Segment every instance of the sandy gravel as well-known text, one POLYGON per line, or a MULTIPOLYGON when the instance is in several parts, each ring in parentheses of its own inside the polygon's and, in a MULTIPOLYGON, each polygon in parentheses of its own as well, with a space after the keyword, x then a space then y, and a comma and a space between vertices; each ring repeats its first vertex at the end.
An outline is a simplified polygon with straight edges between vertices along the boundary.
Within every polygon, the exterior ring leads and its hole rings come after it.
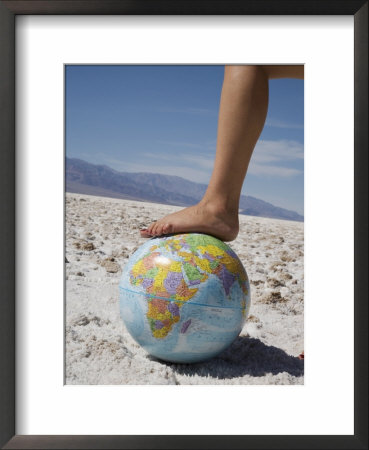
POLYGON ((225 352, 207 362, 190 365, 164 363, 149 356, 128 334, 119 315, 118 286, 122 269, 133 251, 145 241, 139 234, 139 229, 152 221, 181 208, 163 205, 66 193, 66 360, 65 375, 67 384, 303 384, 303 362, 296 357, 303 350, 304 340, 304 244, 303 223, 246 216, 240 216, 240 232, 238 238, 230 244, 245 265, 250 280, 252 305, 249 318, 239 337, 225 352))

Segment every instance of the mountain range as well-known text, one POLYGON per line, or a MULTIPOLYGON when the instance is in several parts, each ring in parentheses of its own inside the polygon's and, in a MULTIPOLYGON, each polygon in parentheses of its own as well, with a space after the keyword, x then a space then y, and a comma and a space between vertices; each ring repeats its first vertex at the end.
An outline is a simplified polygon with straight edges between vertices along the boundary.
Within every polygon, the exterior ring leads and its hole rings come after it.
MULTIPOLYGON (((77 158, 66 158, 66 172, 65 177, 66 191, 76 193, 157 203, 181 206, 189 206, 197 203, 202 197, 207 187, 205 184, 196 183, 177 176, 165 175, 153 173, 142 173, 120 172, 105 165, 96 165, 77 158)), ((296 221, 304 221, 303 217, 296 212, 275 206, 269 203, 251 196, 240 195, 240 214, 296 221)))

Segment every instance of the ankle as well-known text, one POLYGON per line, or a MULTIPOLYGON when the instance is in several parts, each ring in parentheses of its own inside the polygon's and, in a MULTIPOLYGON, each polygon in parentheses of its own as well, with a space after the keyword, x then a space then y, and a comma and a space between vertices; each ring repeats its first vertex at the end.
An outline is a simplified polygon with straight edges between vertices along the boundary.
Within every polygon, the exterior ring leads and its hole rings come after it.
POLYGON ((238 207, 230 202, 223 198, 219 198, 215 197, 210 199, 205 197, 198 204, 211 214, 217 214, 226 215, 230 217, 238 217, 238 207))

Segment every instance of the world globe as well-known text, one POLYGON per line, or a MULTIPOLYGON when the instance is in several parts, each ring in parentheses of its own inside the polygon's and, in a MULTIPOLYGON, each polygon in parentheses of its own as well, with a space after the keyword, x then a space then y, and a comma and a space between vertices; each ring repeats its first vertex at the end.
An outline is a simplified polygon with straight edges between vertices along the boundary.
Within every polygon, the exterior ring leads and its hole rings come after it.
POLYGON ((209 235, 196 233, 186 233, 159 237, 148 240, 132 254, 124 268, 119 286, 120 296, 120 315, 127 329, 135 341, 154 357, 174 363, 193 363, 210 359, 225 350, 237 338, 245 323, 250 309, 250 288, 247 273, 236 253, 227 244, 216 238, 209 235))

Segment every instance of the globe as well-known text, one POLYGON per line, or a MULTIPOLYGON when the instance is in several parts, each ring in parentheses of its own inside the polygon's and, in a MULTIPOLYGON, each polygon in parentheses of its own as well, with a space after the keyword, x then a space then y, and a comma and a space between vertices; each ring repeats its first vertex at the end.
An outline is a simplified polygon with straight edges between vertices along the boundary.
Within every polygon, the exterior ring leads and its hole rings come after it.
POLYGON ((176 363, 194 363, 212 358, 227 348, 239 334, 247 318, 250 306, 250 288, 247 273, 239 258, 229 245, 210 235, 195 233, 186 233, 159 237, 148 240, 132 254, 124 268, 119 286, 120 296, 120 315, 129 333, 148 353, 157 358, 176 363))

